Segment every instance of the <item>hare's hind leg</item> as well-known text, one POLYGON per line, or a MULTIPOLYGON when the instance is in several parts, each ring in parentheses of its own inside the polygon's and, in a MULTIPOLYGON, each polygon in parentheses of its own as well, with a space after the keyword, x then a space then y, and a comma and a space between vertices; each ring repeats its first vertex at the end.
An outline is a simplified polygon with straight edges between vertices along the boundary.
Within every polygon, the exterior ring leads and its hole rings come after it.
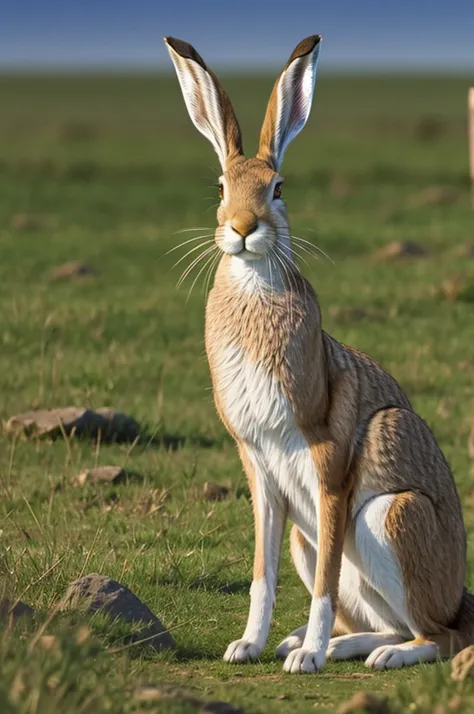
POLYGON ((453 479, 429 429, 415 413, 399 409, 389 409, 376 414, 369 427, 359 465, 369 492, 381 486, 394 491, 370 498, 357 513, 352 522, 345 545, 345 555, 360 573, 374 612, 370 629, 380 633, 389 628, 391 632, 407 640, 398 643, 382 642, 367 657, 366 664, 377 669, 398 667, 449 655, 458 650, 461 642, 460 633, 452 629, 462 600, 465 562, 465 537, 460 506, 453 479))
MULTIPOLYGON (((383 524, 386 548, 391 550, 398 565, 400 588, 395 588, 391 582, 384 583, 372 573, 373 584, 378 587, 385 600, 399 619, 411 633, 410 640, 399 644, 385 643, 375 648, 367 658, 366 665, 378 669, 393 668, 431 661, 454 654, 460 647, 460 633, 450 628, 455 618, 462 598, 462 580, 459 576, 459 566, 455 561, 461 556, 456 547, 459 543, 454 532, 450 533, 449 519, 444 524, 444 504, 436 508, 429 497, 413 490, 380 498, 390 501, 383 524), (445 538, 453 550, 451 555, 446 547, 445 538)), ((367 568, 367 555, 362 551, 367 542, 367 525, 370 518, 370 503, 363 511, 365 523, 356 525, 361 541, 358 545, 361 557, 367 568)), ((453 523, 454 530, 458 528, 458 524, 453 523)))
POLYGON ((397 645, 387 645, 377 648, 367 659, 367 665, 377 668, 397 667, 448 656, 460 648, 461 634, 452 628, 461 605, 465 573, 465 535, 461 509, 453 478, 431 432, 423 420, 412 411, 390 408, 377 413, 369 425, 359 463, 360 473, 368 475, 363 479, 373 488, 382 485, 395 493, 378 497, 364 506, 357 518, 355 544, 362 567, 368 574, 370 583, 384 599, 411 634, 410 641, 397 645), (396 566, 390 575, 387 553, 396 566), (374 569, 370 561, 371 552, 379 567, 374 569), (374 549, 373 533, 381 544, 374 549), (376 515, 377 503, 386 506, 376 515))

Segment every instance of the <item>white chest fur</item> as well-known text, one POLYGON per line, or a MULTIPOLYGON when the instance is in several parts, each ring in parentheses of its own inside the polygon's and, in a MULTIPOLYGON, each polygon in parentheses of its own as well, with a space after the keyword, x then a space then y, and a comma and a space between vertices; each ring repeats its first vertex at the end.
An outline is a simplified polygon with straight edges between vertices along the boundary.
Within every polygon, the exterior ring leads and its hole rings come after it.
POLYGON ((245 442, 258 478, 264 479, 270 488, 275 489, 288 501, 289 516, 303 531, 309 540, 316 546, 318 498, 318 479, 316 469, 305 437, 296 424, 289 402, 282 392, 278 380, 263 370, 261 366, 251 361, 239 347, 227 347, 221 351, 217 371, 219 398, 227 420, 238 437, 245 442))

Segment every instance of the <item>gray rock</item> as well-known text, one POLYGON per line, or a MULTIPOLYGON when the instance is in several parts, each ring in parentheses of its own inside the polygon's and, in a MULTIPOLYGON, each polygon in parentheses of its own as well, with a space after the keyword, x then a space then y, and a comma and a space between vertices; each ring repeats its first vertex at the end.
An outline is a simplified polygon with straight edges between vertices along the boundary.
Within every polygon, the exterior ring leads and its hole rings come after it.
POLYGON ((7 598, 2 598, 0 601, 0 620, 11 619, 16 620, 24 616, 34 616, 34 610, 28 605, 24 603, 12 601, 7 598))
POLYGON ((174 641, 158 619, 145 604, 141 602, 137 596, 125 586, 106 576, 94 573, 83 577, 71 583, 60 605, 61 610, 84 608, 89 612, 102 611, 114 619, 118 619, 137 624, 143 625, 143 630, 128 637, 128 642, 134 642, 139 643, 144 640, 143 645, 150 645, 157 651, 174 647, 174 641))
POLYGON ((38 231, 52 229, 56 222, 55 218, 49 215, 33 213, 18 213, 11 216, 10 226, 13 230, 22 231, 38 231))
POLYGON ((213 701, 203 702, 181 688, 170 685, 162 685, 158 686, 151 684, 139 687, 134 694, 135 699, 142 702, 156 702, 166 700, 176 700, 177 702, 189 704, 199 708, 199 714, 243 714, 243 710, 227 702, 221 701, 213 701))
POLYGON ((73 485, 84 486, 90 483, 119 483, 125 481, 127 478, 128 474, 126 470, 119 466, 101 466, 83 471, 78 475, 73 478, 73 485))
POLYGON ((215 483, 209 482, 205 482, 203 488, 203 496, 205 500, 210 501, 220 501, 225 499, 229 494, 229 487, 215 483))
POLYGON ((396 260, 402 258, 420 258, 428 256, 428 250, 422 245, 410 240, 404 241, 393 241, 379 248, 375 253, 375 258, 378 260, 396 260))
POLYGON ((100 433, 102 441, 133 441, 140 436, 140 426, 133 418, 107 407, 95 410, 73 407, 45 410, 34 410, 13 416, 3 424, 6 432, 20 434, 29 438, 40 437, 54 439, 63 436, 63 430, 66 435, 97 437, 100 433))
POLYGON ((94 275, 95 271, 87 264, 81 261, 76 260, 74 261, 69 261, 54 268, 50 273, 50 278, 53 280, 66 280, 89 277, 94 275))

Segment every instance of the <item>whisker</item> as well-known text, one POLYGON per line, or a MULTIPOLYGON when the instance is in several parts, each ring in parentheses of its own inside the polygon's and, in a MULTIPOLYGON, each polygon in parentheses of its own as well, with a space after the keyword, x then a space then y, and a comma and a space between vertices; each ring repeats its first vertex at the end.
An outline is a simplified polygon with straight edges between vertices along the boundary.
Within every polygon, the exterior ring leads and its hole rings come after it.
POLYGON ((219 250, 214 258, 214 261, 211 263, 204 288, 205 295, 207 296, 209 292, 210 288, 210 282, 212 278, 212 274, 213 270, 217 267, 217 263, 218 264, 220 259, 220 255, 219 250))
POLYGON ((300 260, 306 265, 309 267, 309 263, 308 262, 298 251, 300 250, 305 251, 304 252, 317 260, 319 260, 320 259, 318 255, 310 251, 303 246, 297 244, 297 246, 292 246, 294 254, 298 257, 299 261, 300 260))
POLYGON ((193 247, 172 266, 174 268, 178 265, 184 260, 186 259, 186 257, 197 250, 198 250, 209 244, 215 242, 211 239, 203 242, 198 245, 193 247))
POLYGON ((291 235, 291 238, 296 241, 306 244, 310 246, 316 250, 327 259, 334 265, 335 265, 335 263, 325 251, 315 244, 302 238, 299 236, 291 235))
POLYGON ((285 255, 279 246, 275 245, 276 250, 274 254, 276 258, 279 262, 282 267, 287 280, 287 284, 289 289, 287 292, 290 294, 286 297, 289 306, 290 322, 291 324, 293 320, 293 296, 292 283, 290 273, 286 263, 286 257, 285 255))
MULTIPOLYGON (((206 268, 212 261, 214 259, 214 255, 211 254, 211 255, 201 268, 195 278, 191 286, 186 299, 186 303, 187 303, 189 299, 193 289, 196 283, 200 276, 206 268)), ((217 246, 214 246, 215 249, 217 250, 217 246)))
POLYGON ((194 237, 175 246, 169 250, 164 254, 165 256, 178 249, 192 242, 202 239, 207 238, 211 238, 214 234, 206 234, 194 237))
POLYGON ((180 234, 197 230, 212 230, 212 227, 204 227, 200 226, 202 227, 192 227, 184 229, 177 231, 175 231, 172 235, 180 234))
POLYGON ((190 273, 197 264, 208 254, 215 249, 214 245, 208 248, 196 257, 191 263, 185 270, 178 281, 176 287, 179 288, 190 273))

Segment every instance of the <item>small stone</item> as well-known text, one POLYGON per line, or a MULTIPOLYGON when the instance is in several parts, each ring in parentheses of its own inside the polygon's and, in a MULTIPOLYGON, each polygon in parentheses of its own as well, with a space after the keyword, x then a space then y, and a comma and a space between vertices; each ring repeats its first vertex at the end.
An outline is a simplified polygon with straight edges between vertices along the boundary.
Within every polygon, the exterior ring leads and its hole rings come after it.
POLYGON ((29 213, 19 213, 12 215, 10 223, 10 227, 15 230, 22 231, 38 231, 52 228, 55 221, 51 216, 41 214, 29 213))
POLYGON ((86 484, 105 483, 119 483, 125 481, 130 474, 124 469, 118 466, 102 466, 83 471, 80 474, 73 478, 73 484, 79 486, 85 486, 86 484))
POLYGON ((13 416, 8 421, 4 422, 4 428, 7 433, 20 434, 30 439, 39 437, 53 439, 63 437, 63 431, 66 435, 87 436, 94 438, 100 435, 101 441, 121 441, 132 442, 140 436, 140 425, 131 417, 108 407, 95 410, 73 407, 65 407, 54 409, 34 410, 13 416))
POLYGON ((12 601, 7 598, 4 598, 0 600, 0 620, 11 619, 16 620, 24 616, 34 616, 34 610, 28 605, 24 603, 12 601))
POLYGON ((342 703, 337 710, 337 714, 391 714, 391 710, 388 705, 387 701, 369 693, 362 691, 355 693, 352 698, 347 701, 342 703))
POLYGON ((448 186, 430 186, 420 191, 412 196, 410 203, 412 206, 419 207, 435 205, 448 205, 457 202, 460 196, 460 191, 454 187, 448 186))
POLYGON ((472 677, 474 674, 474 644, 460 651, 452 660, 451 665, 451 679, 454 681, 462 681, 466 679, 467 676, 472 677))
POLYGON ((50 273, 50 278, 53 280, 63 280, 88 277, 94 275, 92 268, 82 261, 69 261, 53 269, 50 273))
POLYGON ((416 138, 421 141, 428 142, 434 141, 440 138, 446 131, 447 126, 445 120, 437 116, 422 116, 415 125, 414 130, 415 139, 416 138))
POLYGON ((378 260, 392 260, 401 258, 420 257, 425 257, 428 255, 428 251, 421 245, 413 241, 393 241, 378 249, 375 253, 375 258, 378 260))
POLYGON ((139 701, 158 701, 174 699, 197 706, 201 704, 201 701, 197 699, 181 688, 170 685, 157 686, 152 684, 139 687, 134 694, 134 698, 139 701))
POLYGON ((215 483, 209 482, 205 482, 203 489, 203 496, 205 500, 210 501, 219 501, 224 500, 228 496, 229 492, 229 488, 225 486, 215 483))
POLYGON ((101 611, 109 615, 114 619, 120 619, 132 623, 141 624, 145 627, 141 631, 130 636, 127 642, 140 644, 142 640, 144 645, 149 645, 157 651, 174 647, 174 641, 158 619, 145 604, 141 602, 137 596, 125 586, 106 576, 94 573, 83 577, 71 583, 60 605, 60 610, 75 609, 83 607, 89 612, 101 611))

